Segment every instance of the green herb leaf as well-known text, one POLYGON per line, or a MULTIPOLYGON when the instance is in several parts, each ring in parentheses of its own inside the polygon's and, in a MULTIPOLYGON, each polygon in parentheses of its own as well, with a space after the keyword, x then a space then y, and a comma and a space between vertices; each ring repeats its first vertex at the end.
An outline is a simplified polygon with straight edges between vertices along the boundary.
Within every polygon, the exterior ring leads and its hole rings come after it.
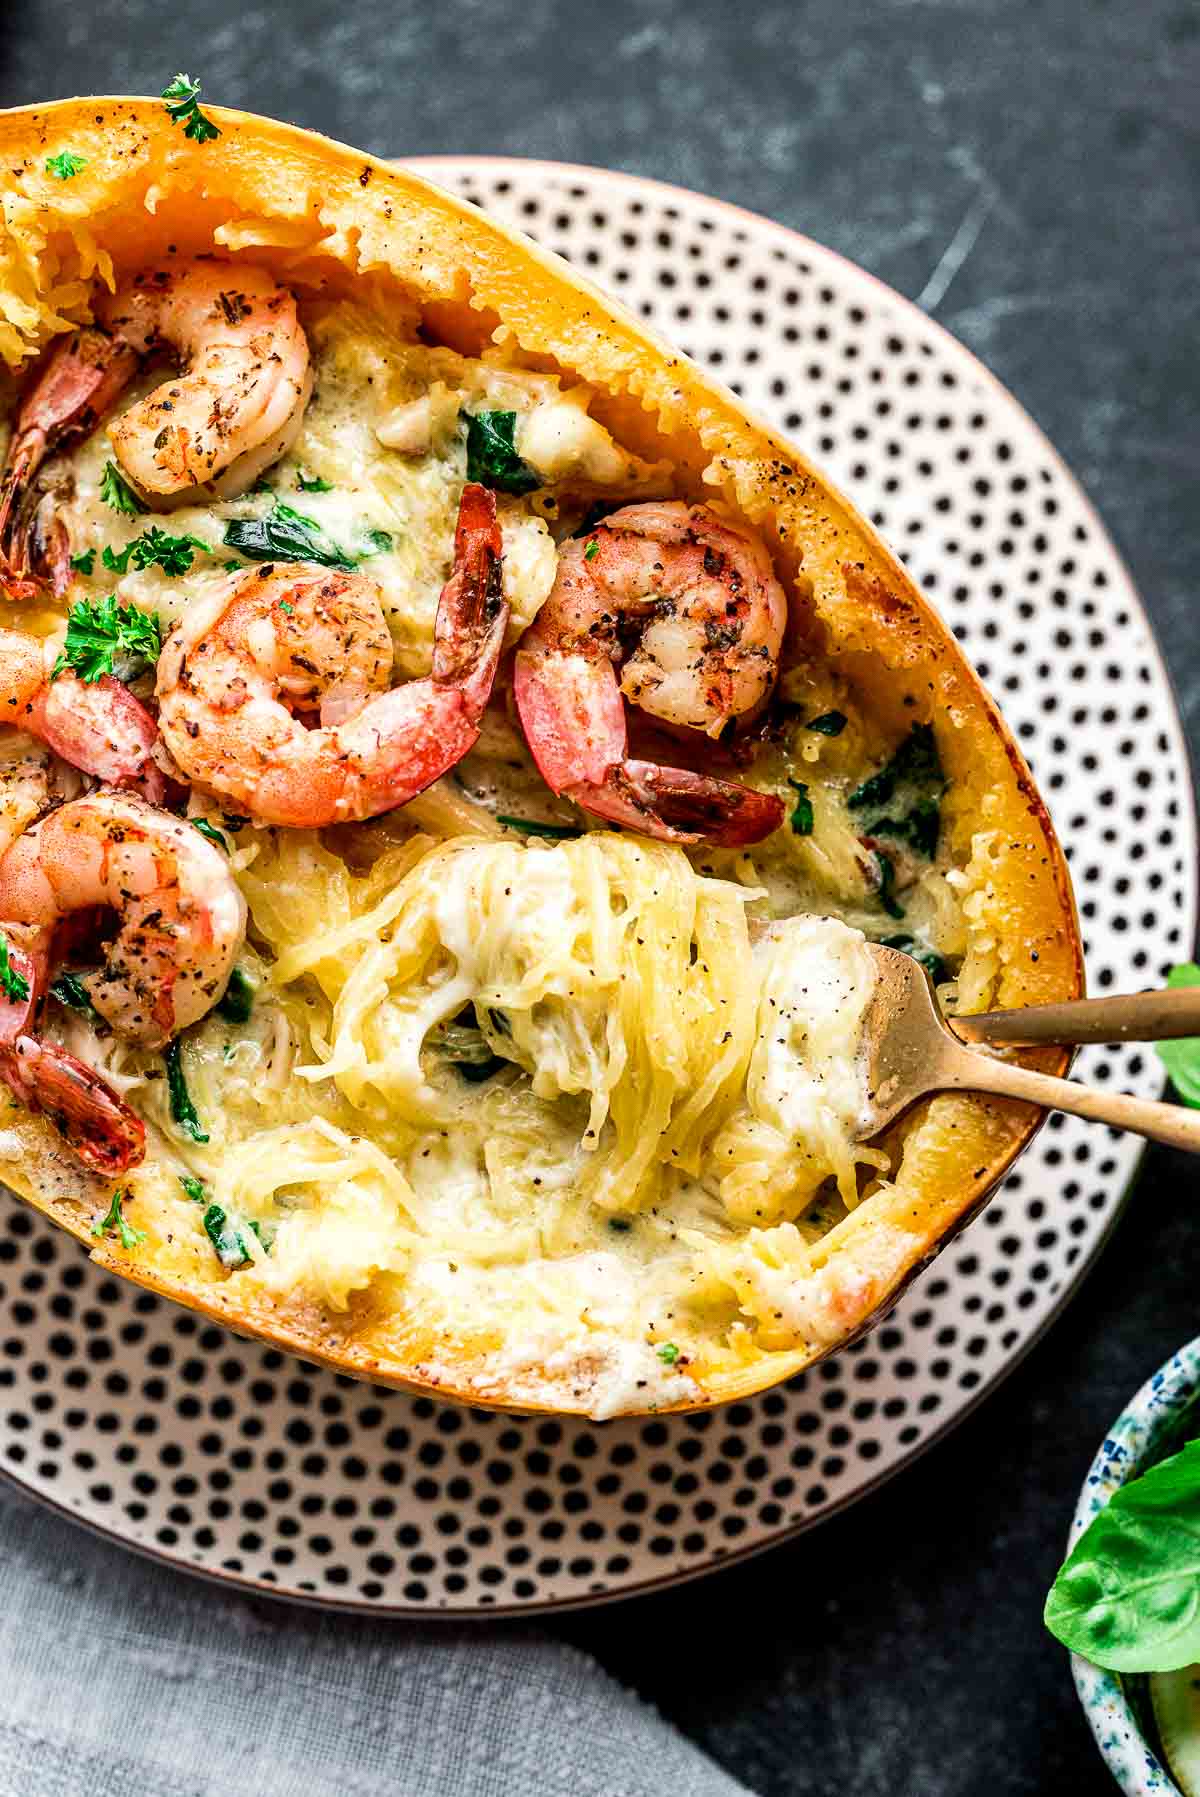
POLYGON ((264 1225, 257 1220, 251 1219, 248 1223, 249 1228, 262 1245, 265 1251, 269 1253, 275 1238, 276 1231, 268 1225, 264 1225))
POLYGON ((1174 1670, 1200 1660, 1200 1441, 1191 1441, 1178 1453, 1121 1487, 1085 1531, 1059 1572, 1045 1605, 1045 1625, 1062 1644, 1100 1666, 1124 1673, 1174 1670))
POLYGON ((279 601, 279 609, 288 615, 293 615, 295 609, 293 605, 285 599, 279 601))
POLYGON ((244 815, 230 814, 222 814, 222 821, 226 828, 232 833, 236 835, 250 822, 250 818, 244 815))
POLYGON ((22 1002, 28 999, 30 990, 27 978, 12 965, 10 959, 10 948, 7 938, 0 933, 0 989, 13 1002, 22 1002))
MULTIPOLYGON (((1178 1097, 1189 1106, 1200 1107, 1200 1038, 1181 1038, 1156 1044, 1155 1049, 1166 1070, 1178 1097)), ((1200 967, 1192 962, 1173 966, 1168 975, 1167 984, 1170 989, 1200 985, 1200 967)))
POLYGON ((541 476, 520 457, 515 448, 514 438, 517 414, 513 411, 487 411, 474 414, 463 414, 467 425, 467 480, 508 494, 525 495, 543 484, 541 476))
POLYGON ((936 951, 913 936, 900 934, 879 939, 881 944, 904 952, 924 967, 935 984, 947 981, 951 976, 948 964, 936 951))
POLYGON ((125 515, 134 516, 146 513, 148 508, 140 499, 113 462, 109 460, 105 464, 100 487, 99 498, 113 509, 125 515))
POLYGON ((599 553, 600 546, 597 538, 593 537, 587 546, 584 552, 584 558, 587 562, 593 560, 599 553))
POLYGON ((629 1233, 632 1228, 632 1223, 626 1218, 613 1216, 608 1219, 608 1228, 615 1233, 629 1233))
POLYGON ((582 832, 578 826, 545 823, 534 820, 528 820, 497 813, 496 821, 505 826, 526 835, 555 839, 568 839, 580 836, 582 832))
POLYGON ((183 124, 185 136, 200 144, 214 140, 221 135, 220 130, 200 108, 199 101, 201 86, 185 73, 179 72, 161 93, 168 115, 174 122, 183 124))
POLYGON ((229 853, 229 846, 220 830, 205 818, 193 817, 188 820, 199 833, 227 854, 229 853))
POLYGON ((930 725, 916 724, 888 763, 865 781, 850 794, 846 804, 850 810, 879 807, 888 803, 900 786, 906 784, 944 789, 945 781, 938 754, 933 730, 930 725))
POLYGON ((207 1193, 204 1183, 198 1178, 188 1175, 179 1175, 179 1182, 188 1197, 195 1202, 204 1204, 207 1200, 207 1193))
POLYGON ((814 812, 807 785, 789 777, 788 784, 798 793, 798 799, 790 815, 790 826, 794 834, 801 836, 811 836, 814 826, 814 812))
POLYGON ((666 1365, 673 1365, 679 1360, 680 1350, 676 1344, 668 1342, 659 1345, 656 1350, 659 1359, 666 1365))
POLYGON ((895 866, 891 858, 882 851, 873 851, 878 875, 877 896, 884 911, 894 919, 903 919, 905 912, 894 896, 895 878, 895 866))
POLYGON ((241 519, 230 521, 225 530, 224 543, 250 560, 267 562, 311 561, 345 571, 352 571, 357 562, 326 536, 318 523, 277 500, 272 511, 261 519, 241 519))
POLYGON ((886 817, 873 821, 869 829, 872 836, 886 836, 908 844, 920 856, 930 860, 936 855, 940 831, 940 808, 936 799, 925 798, 917 801, 907 815, 898 819, 886 817))
POLYGON ((93 1237, 101 1237, 110 1233, 114 1228, 118 1231, 122 1247, 127 1250, 131 1250, 146 1239, 145 1233, 130 1226, 122 1214, 122 1201, 132 1196, 127 1189, 123 1188, 114 1192, 108 1212, 91 1230, 93 1237))
POLYGON ((234 966, 225 992, 214 1008, 218 1014, 235 1023, 245 1023, 251 1018, 256 987, 240 967, 234 966))
POLYGON ((96 553, 95 548, 91 547, 85 551, 70 556, 70 564, 72 569, 88 577, 93 573, 96 553))
POLYGON ((837 710, 832 710, 810 721, 806 726, 807 729, 832 738, 840 735, 846 727, 847 719, 846 715, 837 710))
POLYGON ((299 491, 310 493, 321 493, 333 491, 333 485, 319 476, 307 477, 303 470, 297 470, 296 485, 299 491))
POLYGON ((229 1269, 236 1269, 250 1263, 253 1258, 247 1249, 241 1233, 228 1221, 225 1209, 213 1202, 207 1208, 202 1219, 204 1228, 222 1265, 229 1269))
POLYGON ((89 1020, 95 1019, 98 1015, 81 977, 74 972, 63 970, 49 986, 50 995, 62 1006, 73 1011, 89 1020))
POLYGON ((79 600, 68 614, 66 642, 52 672, 52 679, 69 670, 74 672, 86 683, 94 683, 107 674, 115 673, 125 681, 156 661, 162 649, 161 627, 156 615, 118 604, 114 593, 97 602, 79 600))
POLYGON ((119 552, 106 545, 102 555, 102 565, 122 575, 126 573, 131 562, 135 569, 142 570, 158 564, 168 577, 177 577, 190 571, 196 551, 211 553, 210 545, 192 535, 174 536, 153 525, 119 552))
POLYGON ((73 178, 87 166, 87 160, 67 150, 47 159, 45 165, 47 172, 61 181, 67 181, 73 178))
POLYGON ((210 1139, 208 1133, 204 1131, 188 1090, 182 1060, 182 1049, 179 1037, 168 1043, 163 1052, 167 1076, 171 1116, 184 1132, 198 1143, 207 1143, 210 1139))
POLYGON ((388 532, 378 528, 372 528, 365 533, 364 546, 358 560, 365 560, 377 555, 390 552, 393 547, 393 536, 388 532))

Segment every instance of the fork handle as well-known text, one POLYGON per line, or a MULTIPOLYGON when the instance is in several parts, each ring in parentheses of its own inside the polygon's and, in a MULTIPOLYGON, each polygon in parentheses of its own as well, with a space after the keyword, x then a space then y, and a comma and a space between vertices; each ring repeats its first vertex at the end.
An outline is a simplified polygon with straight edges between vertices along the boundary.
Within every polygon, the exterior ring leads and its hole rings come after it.
POLYGON ((1200 987, 1181 987, 988 1012, 945 1020, 961 1041, 990 1045, 1031 1046, 1042 1044, 1079 1044, 1161 1040, 1200 1035, 1200 987))
POLYGON ((968 1050, 955 1057, 938 1082, 939 1087, 978 1091, 1027 1101, 1048 1109, 1058 1110, 1135 1133, 1154 1141, 1193 1152, 1200 1152, 1200 1112, 1116 1092, 1105 1092, 968 1050))

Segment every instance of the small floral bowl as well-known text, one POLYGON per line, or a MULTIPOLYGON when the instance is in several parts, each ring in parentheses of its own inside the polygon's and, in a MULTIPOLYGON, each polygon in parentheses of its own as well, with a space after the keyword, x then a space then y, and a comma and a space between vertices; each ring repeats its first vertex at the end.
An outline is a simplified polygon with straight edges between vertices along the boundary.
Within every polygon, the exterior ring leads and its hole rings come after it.
MULTIPOLYGON (((1200 1337, 1179 1350, 1145 1383, 1118 1418, 1095 1458, 1081 1492, 1071 1527, 1070 1548, 1121 1486, 1182 1445, 1189 1414, 1200 1405, 1200 1337)), ((1070 1656, 1076 1688, 1086 1716, 1104 1760, 1126 1797, 1181 1797, 1177 1787, 1150 1743, 1152 1724, 1144 1678, 1124 1676, 1098 1668, 1078 1655, 1070 1656)))

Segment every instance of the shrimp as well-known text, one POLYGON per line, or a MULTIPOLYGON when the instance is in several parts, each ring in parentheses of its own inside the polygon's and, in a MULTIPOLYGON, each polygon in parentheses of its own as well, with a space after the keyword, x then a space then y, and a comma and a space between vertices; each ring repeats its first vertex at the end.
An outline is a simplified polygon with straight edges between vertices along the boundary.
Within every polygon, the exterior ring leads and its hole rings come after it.
POLYGON ((165 795, 166 782, 152 755, 159 733, 154 719, 122 682, 108 674, 88 684, 67 671, 52 679, 43 643, 27 634, 0 628, 0 722, 29 732, 72 766, 111 785, 136 787, 155 803, 165 795))
POLYGON ((372 817, 408 802, 458 762, 478 738, 509 616, 502 588, 502 544, 493 492, 471 484, 463 492, 456 532, 454 569, 438 603, 431 676, 391 687, 393 647, 374 580, 301 564, 265 567, 237 575, 208 602, 196 604, 170 637, 158 663, 159 728, 171 756, 189 779, 229 798, 263 824, 313 828, 372 817))
POLYGON ((201 258, 141 274, 97 304, 98 326, 72 333, 51 347, 20 408, 0 481, 0 587, 13 599, 33 597, 44 580, 61 596, 70 582, 69 540, 53 501, 43 506, 32 486, 46 456, 73 436, 90 433, 126 388, 144 359, 165 346, 177 354, 183 369, 119 416, 108 427, 119 466, 149 505, 160 508, 192 498, 198 489, 214 497, 235 497, 286 451, 299 430, 312 383, 307 342, 292 294, 263 269, 201 258))
POLYGON ((123 390, 138 366, 134 349, 95 329, 84 329, 65 337, 50 349, 34 382, 18 410, 0 483, 0 584, 12 599, 34 597, 38 590, 38 577, 47 577, 57 594, 66 590, 70 572, 64 526, 47 518, 43 507, 30 499, 32 482, 47 455, 74 435, 87 435, 123 390))
POLYGON ((205 1015, 222 996, 245 932, 246 905, 223 853, 190 824, 131 795, 105 790, 65 803, 25 831, 0 860, 0 922, 50 932, 73 914, 101 907, 117 912, 116 935, 101 946, 101 966, 81 979, 95 1008, 121 1037, 150 1049, 162 1048, 170 1037, 205 1015))
POLYGON ((24 996, 17 998, 0 995, 0 1076, 28 1110, 45 1113, 85 1166, 106 1178, 116 1177, 144 1159, 146 1126, 94 1070, 54 1042, 32 1034, 33 1019, 44 995, 48 969, 50 930, 9 928, 7 944, 9 973, 24 981, 24 996))
POLYGON ((731 724, 753 718, 765 705, 776 676, 787 606, 763 545, 702 506, 662 500, 627 506, 610 515, 586 537, 563 546, 555 586, 515 655, 514 698, 529 747, 547 785, 596 815, 667 841, 737 846, 760 840, 783 822, 780 800, 730 781, 628 757, 624 698, 675 731, 716 738, 731 724))
POLYGON ((312 384, 307 339, 298 318, 295 297, 263 269, 202 259, 144 272, 97 305, 98 321, 140 357, 165 345, 177 353, 183 370, 116 418, 107 431, 122 470, 151 505, 161 506, 193 495, 197 487, 224 499, 240 493, 288 449, 298 433, 312 384))

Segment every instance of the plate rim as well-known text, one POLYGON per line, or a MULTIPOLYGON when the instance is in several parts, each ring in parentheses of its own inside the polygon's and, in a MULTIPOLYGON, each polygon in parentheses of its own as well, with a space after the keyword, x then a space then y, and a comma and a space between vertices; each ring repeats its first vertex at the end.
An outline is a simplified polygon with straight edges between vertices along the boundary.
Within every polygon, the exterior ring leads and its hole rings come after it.
MULTIPOLYGON (((459 1606, 406 1604, 297 1591, 242 1573, 196 1564, 83 1515, 64 1502, 25 1483, 10 1467, 0 1461, 0 1477, 18 1493, 95 1536, 147 1561, 224 1588, 306 1609, 398 1620, 453 1624, 517 1619, 589 1610, 651 1595, 718 1574, 790 1542, 877 1492, 965 1422, 1039 1345, 1089 1278, 1121 1221, 1140 1175, 1146 1147, 1143 1143, 1105 1224, 1039 1324, 965 1403, 894 1462, 812 1517, 792 1522, 749 1544, 714 1555, 707 1562, 601 1592, 508 1604, 459 1606)), ((1151 615, 1124 559, 1085 487, 1021 400, 952 332, 909 297, 845 255, 790 226, 731 201, 655 177, 584 163, 507 155, 440 153, 391 159, 401 166, 435 181, 437 169, 492 171, 508 168, 587 180, 610 188, 654 191, 722 211, 785 240, 805 252, 841 265, 854 279, 867 281, 888 305, 908 314, 942 340, 942 348, 1016 412, 1046 458, 1077 495, 1090 529, 1121 575, 1144 620, 1150 653, 1172 702, 1164 726, 1182 776, 1182 798, 1191 851, 1185 863, 1185 909, 1193 944, 1200 921, 1200 836, 1196 815, 1196 772, 1176 688, 1151 615)))

